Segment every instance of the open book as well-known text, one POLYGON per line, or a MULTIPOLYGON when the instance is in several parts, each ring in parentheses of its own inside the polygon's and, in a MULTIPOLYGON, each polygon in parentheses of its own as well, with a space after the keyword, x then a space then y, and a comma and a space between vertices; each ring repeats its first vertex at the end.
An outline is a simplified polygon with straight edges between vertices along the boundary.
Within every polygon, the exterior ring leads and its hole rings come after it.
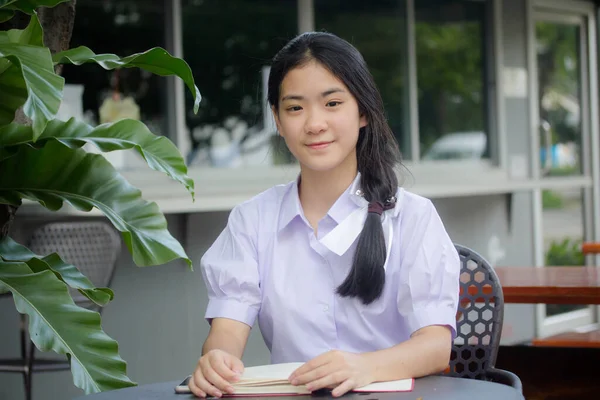
MULTIPOLYGON (((300 367, 304 363, 284 363, 250 367, 245 368, 240 380, 232 384, 235 391, 234 395, 224 395, 227 396, 242 396, 269 395, 273 396, 280 395, 294 395, 311 394, 303 385, 295 386, 288 381, 288 378, 294 370, 300 367)), ((403 392, 412 391, 414 386, 414 378, 400 380, 374 383, 352 390, 355 392, 403 392)), ((187 386, 188 378, 175 389, 177 393, 191 393, 187 386)))

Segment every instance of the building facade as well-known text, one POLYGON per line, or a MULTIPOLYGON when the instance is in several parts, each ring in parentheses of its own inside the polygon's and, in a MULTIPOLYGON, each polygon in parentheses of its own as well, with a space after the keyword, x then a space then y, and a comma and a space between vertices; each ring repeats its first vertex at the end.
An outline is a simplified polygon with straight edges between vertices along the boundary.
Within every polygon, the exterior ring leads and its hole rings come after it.
MULTIPOLYGON (((149 200, 155 200, 167 215, 171 232, 181 240, 197 268, 193 273, 177 262, 161 267, 135 268, 128 253, 124 252, 114 280, 115 301, 104 311, 104 329, 118 341, 132 379, 140 383, 176 379, 188 374, 199 356, 209 327, 202 318, 207 299, 199 268, 199 259, 225 224, 231 207, 273 185, 294 179, 299 169, 277 136, 266 102, 265 89, 270 59, 282 45, 299 32, 323 29, 351 41, 363 54, 382 93, 388 119, 404 155, 404 167, 399 171, 406 189, 433 199, 453 240, 476 250, 494 264, 529 268, 599 262, 582 256, 579 247, 582 240, 600 240, 600 159, 598 88, 598 10, 593 1, 573 0, 207 0, 122 1, 78 0, 72 46, 87 45, 97 53, 108 52, 124 56, 160 45, 189 63, 203 98, 198 115, 192 112, 192 98, 180 81, 146 74, 138 70, 106 71, 95 65, 64 69, 67 87, 65 115, 78 115, 94 124, 115 118, 102 107, 116 93, 128 101, 128 112, 138 116, 156 133, 172 138, 187 159, 197 188, 197 202, 171 182, 147 171, 135 155, 111 155, 111 159, 149 200)), ((502 343, 510 345, 600 322, 598 307, 570 307, 554 305, 507 305, 502 343)), ((36 399, 60 398, 79 393, 72 386, 69 373, 35 377, 36 399)), ((253 331, 244 359, 247 366, 269 361, 257 327, 253 331)), ((0 376, 0 396, 19 394, 21 382, 14 377, 0 376)), ((30 210, 31 219, 20 228, 24 237, 30 227, 49 218, 30 210)), ((9 350, 17 338, 1 330, 0 351, 9 350)), ((11 306, 0 303, 2 318, 12 323, 11 306)), ((60 218, 95 218, 64 210, 60 218)))

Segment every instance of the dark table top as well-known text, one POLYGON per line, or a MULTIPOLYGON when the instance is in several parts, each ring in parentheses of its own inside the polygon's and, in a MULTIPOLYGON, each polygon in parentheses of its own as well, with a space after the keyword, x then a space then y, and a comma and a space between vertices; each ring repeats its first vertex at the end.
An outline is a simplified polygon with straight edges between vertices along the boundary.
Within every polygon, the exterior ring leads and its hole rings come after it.
MULTIPOLYGON (((438 399, 451 400, 475 399, 498 400, 525 400, 520 392, 509 386, 497 383, 468 379, 455 378, 443 376, 430 376, 424 378, 416 379, 413 391, 409 392, 379 393, 348 393, 343 399, 356 400, 401 400, 405 399, 416 400, 420 397, 424 400, 434 400, 438 399)), ((175 381, 152 384, 100 393, 81 397, 75 400, 189 400, 197 398, 190 394, 176 394, 173 389, 180 381, 175 381)), ((277 400, 303 400, 321 398, 330 398, 326 396, 279 396, 277 400)), ((262 397, 244 397, 244 400, 259 399, 262 397)))

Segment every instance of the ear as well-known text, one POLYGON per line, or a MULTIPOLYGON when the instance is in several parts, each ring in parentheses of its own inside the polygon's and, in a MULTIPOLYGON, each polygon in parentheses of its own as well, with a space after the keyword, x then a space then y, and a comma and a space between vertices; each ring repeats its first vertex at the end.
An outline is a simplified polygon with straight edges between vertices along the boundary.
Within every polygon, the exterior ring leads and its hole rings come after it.
POLYGON ((365 114, 361 115, 359 120, 360 128, 361 128, 365 127, 368 123, 366 116, 364 115, 365 114))

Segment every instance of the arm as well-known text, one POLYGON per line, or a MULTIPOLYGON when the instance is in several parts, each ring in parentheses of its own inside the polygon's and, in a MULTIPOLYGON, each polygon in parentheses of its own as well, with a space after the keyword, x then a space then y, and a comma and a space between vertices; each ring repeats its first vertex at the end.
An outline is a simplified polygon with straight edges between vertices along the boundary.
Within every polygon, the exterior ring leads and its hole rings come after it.
POLYGON ((448 327, 432 325, 421 328, 412 334, 409 340, 389 348, 373 352, 357 354, 334 350, 318 356, 299 367, 289 378, 293 385, 305 385, 311 391, 327 387, 332 388, 332 397, 338 397, 355 388, 364 386, 373 382, 387 381, 421 377, 442 371, 447 367, 450 355, 452 331, 448 327))
POLYGON ((211 328, 208 336, 203 346, 202 355, 188 384, 189 388, 196 396, 203 397, 209 396, 220 397, 225 393, 234 393, 231 383, 237 380, 245 368, 241 360, 249 334, 250 328, 247 324, 227 318, 216 318, 211 320, 211 328))
POLYGON ((448 366, 451 349, 451 332, 446 326, 427 326, 413 333, 409 340, 387 349, 361 354, 372 374, 371 381, 386 381, 420 377, 441 372, 448 366))
POLYGON ((209 334, 203 346, 202 355, 204 355, 210 351, 216 349, 224 351, 241 360, 250 332, 250 327, 244 323, 235 320, 224 318, 213 318, 209 334))
POLYGON ((254 324, 261 306, 261 300, 260 279, 257 258, 256 239, 257 211, 253 209, 242 211, 241 207, 235 207, 230 214, 227 225, 217 239, 202 257, 201 264, 203 279, 206 285, 209 302, 204 316, 210 324, 210 331, 201 351, 203 355, 214 349, 220 349, 240 359, 244 351, 251 328, 254 324))
POLYGON ((428 202, 422 205, 422 211, 411 227, 413 235, 405 244, 401 269, 404 273, 400 283, 397 300, 398 310, 405 321, 410 333, 410 339, 395 346, 366 356, 369 360, 373 360, 374 374, 378 380, 381 376, 384 380, 423 376, 441 372, 448 366, 453 341, 456 335, 456 318, 459 300, 461 263, 455 246, 445 229, 441 219, 432 203, 428 202))
POLYGON ((232 210, 226 227, 201 259, 203 279, 206 285, 209 300, 205 315, 206 320, 211 324, 209 334, 203 345, 201 357, 189 382, 189 387, 194 394, 201 397, 208 395, 220 397, 225 393, 234 393, 231 383, 237 380, 245 368, 241 360, 248 339, 250 330, 255 321, 261 305, 260 279, 258 270, 256 246, 256 223, 257 213, 252 210, 243 211, 238 206, 232 210))

